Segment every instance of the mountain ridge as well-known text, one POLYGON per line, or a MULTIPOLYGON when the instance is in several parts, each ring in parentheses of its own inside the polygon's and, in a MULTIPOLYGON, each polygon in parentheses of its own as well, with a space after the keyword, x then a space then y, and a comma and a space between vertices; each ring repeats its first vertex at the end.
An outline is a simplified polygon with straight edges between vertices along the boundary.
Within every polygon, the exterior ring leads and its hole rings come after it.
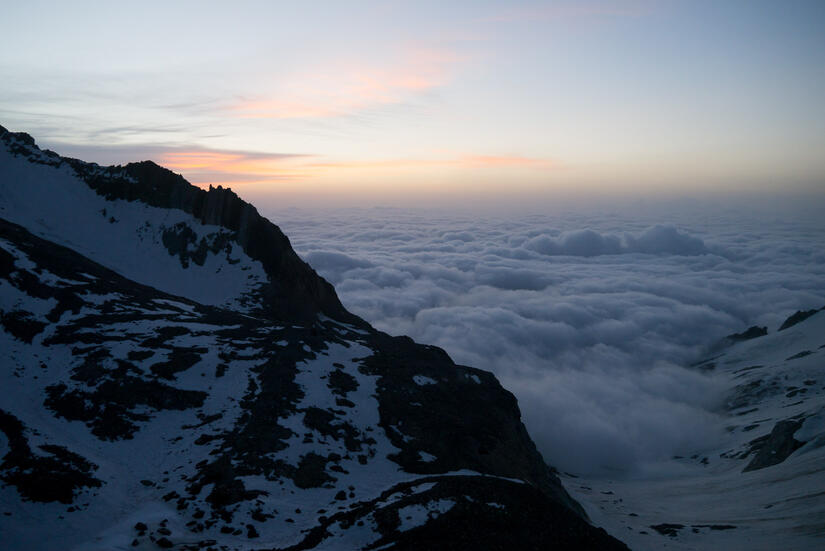
POLYGON ((211 186, 206 190, 193 186, 181 176, 148 160, 119 166, 101 167, 97 164, 60 156, 48 150, 40 150, 31 136, 25 133, 13 133, 0 126, 0 139, 7 143, 10 152, 31 157, 37 151, 44 155, 34 161, 57 167, 64 163, 68 164, 89 187, 108 200, 139 201, 152 206, 169 209, 180 209, 208 225, 216 225, 236 232, 236 240, 250 257, 260 261, 268 274, 275 273, 285 289, 273 289, 264 295, 272 314, 278 317, 308 319, 319 311, 333 318, 359 324, 364 322, 345 310, 331 285, 322 278, 293 251, 288 239, 278 227, 260 215, 255 207, 241 199, 231 189, 211 186))
POLYGON ((333 289, 293 252, 286 236, 228 189, 198 190, 173 173, 148 162, 105 168, 41 151, 28 134, 0 133, 0 320, 0 342, 8 354, 0 378, 6 392, 1 403, 0 501, 8 514, 0 516, 0 527, 13 548, 224 548, 228 549, 393 548, 498 549, 502 546, 623 549, 624 545, 588 523, 582 510, 543 461, 522 424, 516 400, 490 373, 455 364, 442 349, 383 334, 344 310, 333 289), (43 519, 38 542, 32 542, 31 518, 43 519))

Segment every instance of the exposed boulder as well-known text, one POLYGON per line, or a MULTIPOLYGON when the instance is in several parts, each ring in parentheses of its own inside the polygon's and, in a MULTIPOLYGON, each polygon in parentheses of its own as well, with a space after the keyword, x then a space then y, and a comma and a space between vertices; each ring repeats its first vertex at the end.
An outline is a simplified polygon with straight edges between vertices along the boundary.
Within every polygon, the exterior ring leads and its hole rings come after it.
POLYGON ((801 447, 804 443, 797 440, 793 437, 795 432, 802 426, 802 420, 784 420, 776 423, 767 439, 759 450, 756 455, 742 471, 747 472, 760 469, 778 464, 784 461, 796 450, 801 447))

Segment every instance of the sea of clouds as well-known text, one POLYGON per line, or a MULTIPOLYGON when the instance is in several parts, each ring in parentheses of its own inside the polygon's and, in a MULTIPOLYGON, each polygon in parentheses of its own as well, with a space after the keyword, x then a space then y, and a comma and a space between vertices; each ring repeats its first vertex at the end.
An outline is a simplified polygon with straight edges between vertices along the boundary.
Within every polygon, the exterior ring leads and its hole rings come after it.
POLYGON ((263 212, 284 229, 298 253, 335 286, 346 307, 387 333, 411 335, 417 341, 444 347, 456 362, 490 370, 517 396, 528 429, 548 462, 565 471, 591 475, 642 474, 663 458, 700 452, 719 444, 724 428, 720 412, 725 386, 713 377, 688 366, 708 356, 723 337, 753 325, 766 325, 772 332, 794 310, 825 306, 825 224, 819 215, 730 206, 688 204, 589 212, 585 209, 543 214, 481 214, 389 208, 323 210, 277 209, 263 212))

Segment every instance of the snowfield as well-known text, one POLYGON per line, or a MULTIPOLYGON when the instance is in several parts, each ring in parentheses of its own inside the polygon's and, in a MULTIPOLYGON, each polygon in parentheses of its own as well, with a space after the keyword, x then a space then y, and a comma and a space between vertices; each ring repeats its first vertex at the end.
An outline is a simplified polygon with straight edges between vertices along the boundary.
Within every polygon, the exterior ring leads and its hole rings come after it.
MULTIPOLYGON (((612 479, 562 476, 566 487, 583 505, 592 519, 634 549, 746 549, 751 550, 818 549, 825 540, 825 353, 825 311, 821 311, 792 327, 731 345, 697 368, 709 370, 728 387, 726 404, 719 421, 727 437, 717 447, 696 448, 695 453, 655 465, 650 471, 659 471, 642 478, 612 479), (796 449, 778 464, 745 471, 777 424, 789 419, 800 424, 793 434, 796 449)), ((770 450, 775 457, 782 450, 770 450)))
POLYGON ((201 303, 245 311, 246 297, 253 294, 267 277, 259 262, 252 261, 239 246, 214 252, 209 249, 202 263, 188 260, 202 240, 211 245, 229 232, 218 226, 205 225, 182 210, 156 208, 137 201, 108 200, 98 194, 82 181, 68 165, 55 166, 31 163, 28 158, 14 155, 0 147, 0 217, 23 226, 36 235, 70 248, 128 278, 174 295, 183 296, 201 303), (187 254, 171 254, 168 242, 186 228, 194 232, 186 246, 187 254))

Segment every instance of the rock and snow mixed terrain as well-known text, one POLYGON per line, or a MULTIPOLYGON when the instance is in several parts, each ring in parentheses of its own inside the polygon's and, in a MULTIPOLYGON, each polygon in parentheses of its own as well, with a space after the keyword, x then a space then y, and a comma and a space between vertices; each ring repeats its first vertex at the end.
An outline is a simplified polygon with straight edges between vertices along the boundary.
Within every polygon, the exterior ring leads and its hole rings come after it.
MULTIPOLYGON (((526 205, 520 211, 395 208, 291 209, 272 205, 270 215, 287 232, 296 251, 333 285, 346 308, 381 330, 442 347, 456 362, 491 371, 517 398, 527 430, 548 463, 565 472, 614 477, 619 473, 645 470, 647 463, 687 454, 725 435, 716 417, 727 383, 688 366, 709 356, 708 345, 754 324, 775 330, 791 313, 825 305, 825 203, 815 201, 762 204, 750 195, 603 208, 597 205, 526 205), (612 251, 601 243, 649 243, 652 237, 658 248, 654 252, 612 251), (563 255, 537 252, 534 245, 550 241, 567 247, 563 255)), ((266 196, 261 196, 259 208, 267 208, 266 196)))
POLYGON ((635 210, 587 210, 515 216, 428 212, 406 209, 277 210, 277 218, 289 232, 297 251, 334 284, 346 306, 390 333, 406 333, 444 347, 458 361, 491 370, 518 397, 528 430, 547 460, 561 470, 564 485, 600 525, 635 549, 819 549, 825 534, 823 458, 815 443, 825 424, 821 416, 823 385, 823 313, 811 309, 825 304, 825 254, 820 210, 778 204, 764 209, 744 196, 716 205, 657 204, 635 210), (600 246, 576 250, 569 236, 600 235, 596 243, 649 234, 664 219, 689 243, 701 236, 705 252, 687 255, 696 248, 673 246, 659 254, 604 252, 600 246), (530 246, 556 235, 554 243, 570 245, 564 255, 535 253, 530 246), (786 459, 771 466, 764 460, 786 459))
POLYGON ((673 458, 657 475, 627 480, 586 479, 563 475, 565 485, 595 521, 635 549, 819 549, 825 539, 825 310, 811 310, 795 313, 776 330, 755 327, 727 339, 714 356, 692 367, 724 381, 728 389, 720 419, 727 435, 717 447, 700 449, 690 456, 673 458))
POLYGON ((0 130, 0 389, 0 533, 4 549, 438 549, 562 548, 623 549, 623 544, 592 525, 538 453, 521 422, 516 400, 489 373, 454 364, 442 350, 378 332, 342 307, 332 287, 296 256, 282 232, 227 189, 200 190, 150 162, 105 168, 41 151, 29 136, 0 130))

